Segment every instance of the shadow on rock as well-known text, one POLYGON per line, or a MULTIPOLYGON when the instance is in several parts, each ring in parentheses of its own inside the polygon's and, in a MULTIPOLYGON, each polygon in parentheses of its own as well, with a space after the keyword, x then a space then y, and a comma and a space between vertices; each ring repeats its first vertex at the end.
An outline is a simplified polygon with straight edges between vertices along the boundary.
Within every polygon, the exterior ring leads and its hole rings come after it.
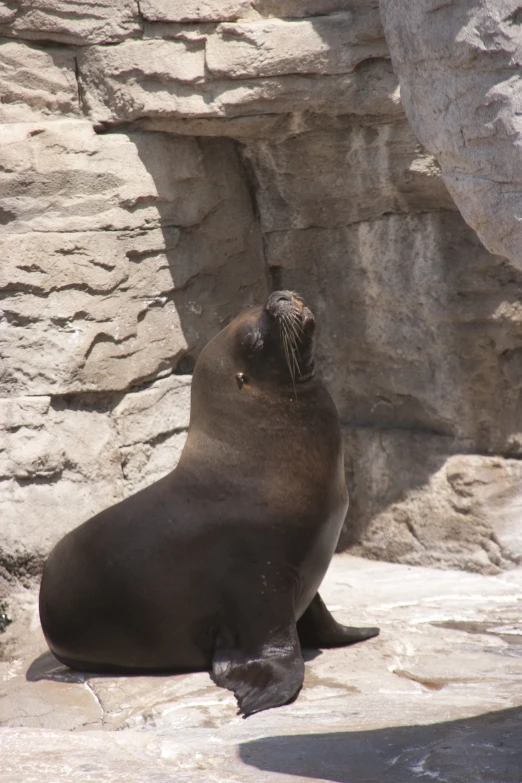
POLYGON ((26 680, 30 682, 37 682, 41 680, 48 680, 76 682, 83 679, 81 672, 75 672, 63 664, 49 651, 47 651, 38 656, 30 665, 26 673, 26 680))
POLYGON ((398 783, 419 778, 437 780, 446 783, 520 783, 522 771, 522 706, 471 718, 429 725, 396 727, 376 730, 288 736, 267 737, 245 743, 240 748, 240 756, 243 762, 260 770, 342 783, 376 783, 384 780, 388 783, 398 783))
MULTIPOLYGON (((37 682, 41 680, 67 681, 74 682, 82 681, 86 679, 105 677, 125 677, 140 676, 144 674, 147 676, 174 676, 177 674, 185 674, 191 672, 180 672, 172 671, 153 673, 155 672, 139 672, 135 673, 129 672, 108 672, 106 674, 75 670, 71 669, 59 661, 50 651, 46 651, 38 656, 30 665, 26 673, 26 680, 30 682, 37 682)), ((322 651, 318 649, 306 649, 302 651, 305 662, 311 661, 322 654, 322 651)))

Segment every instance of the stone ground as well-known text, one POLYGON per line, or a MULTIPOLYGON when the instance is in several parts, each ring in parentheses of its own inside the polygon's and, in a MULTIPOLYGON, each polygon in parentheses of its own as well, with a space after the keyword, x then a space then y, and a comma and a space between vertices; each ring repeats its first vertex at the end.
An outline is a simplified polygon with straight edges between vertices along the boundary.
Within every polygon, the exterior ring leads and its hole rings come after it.
POLYGON ((522 783, 522 568, 489 576, 376 562, 340 555, 334 559, 321 593, 337 617, 350 624, 380 625, 381 637, 350 648, 307 653, 305 685, 295 704, 242 719, 237 716, 233 696, 213 685, 206 673, 164 677, 83 677, 64 668, 46 650, 39 627, 35 593, 25 589, 10 602, 14 621, 2 636, 0 671, 0 783, 57 783, 65 780, 86 783, 181 783, 199 781, 236 783, 325 780, 340 783, 399 783, 434 780, 443 783, 522 783))

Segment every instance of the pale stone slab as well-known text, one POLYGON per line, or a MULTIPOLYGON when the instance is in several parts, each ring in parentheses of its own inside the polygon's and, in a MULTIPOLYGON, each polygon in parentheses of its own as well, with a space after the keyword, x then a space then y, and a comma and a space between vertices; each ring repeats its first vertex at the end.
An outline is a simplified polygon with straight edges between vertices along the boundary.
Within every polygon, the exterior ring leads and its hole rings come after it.
POLYGON ((12 393, 16 389, 38 394, 53 389, 56 394, 77 390, 126 388, 131 382, 169 368, 186 346, 178 314, 169 296, 175 288, 166 255, 166 247, 175 248, 179 231, 154 229, 137 234, 114 231, 76 232, 72 233, 32 232, 5 237, 2 242, 8 261, 0 274, 1 286, 14 294, 4 303, 4 337, 2 353, 5 370, 1 385, 12 393), (38 313, 34 311, 34 295, 45 301, 38 313))
POLYGON ((387 49, 382 34, 378 12, 374 10, 366 14, 339 13, 329 16, 297 21, 271 20, 247 23, 223 24, 218 27, 215 35, 209 38, 206 49, 206 66, 214 76, 241 79, 299 73, 335 74, 351 71, 363 60, 373 57, 386 57, 387 49))
POLYGON ((293 704, 244 719, 238 718, 232 695, 212 684, 206 673, 161 677, 91 677, 69 672, 50 656, 38 628, 34 589, 12 597, 13 623, 3 635, 4 663, 0 663, 3 761, 0 776, 1 783, 35 780, 51 783, 71 776, 96 783, 137 783, 142 780, 244 782, 329 780, 344 783, 384 780, 397 783, 416 778, 494 783, 519 783, 521 758, 520 732, 522 665, 519 603, 522 599, 522 572, 518 570, 492 577, 370 562, 347 556, 335 557, 320 591, 334 614, 343 622, 380 625, 382 635, 363 644, 307 655, 304 689, 293 704))
POLYGON ((324 75, 320 81, 314 76, 298 74, 240 80, 218 79, 204 82, 191 87, 171 85, 168 78, 161 79, 154 72, 137 82, 113 56, 110 68, 105 59, 86 55, 81 65, 82 83, 85 90, 85 101, 91 115, 97 122, 135 121, 139 127, 186 135, 226 136, 236 138, 286 136, 306 132, 308 125, 331 127, 338 115, 372 116, 403 119, 403 112, 400 103, 396 78, 388 60, 365 61, 352 74, 324 75))
POLYGON ((149 112, 157 112, 165 100, 170 109, 188 113, 205 112, 204 98, 198 94, 198 87, 203 84, 205 75, 205 41, 149 39, 140 41, 128 41, 116 47, 91 47, 78 57, 80 77, 85 88, 85 103, 89 113, 99 121, 110 121, 113 116, 133 120, 149 112))
POLYGON ((184 444, 189 418, 190 376, 170 376, 142 390, 122 395, 115 405, 108 397, 105 411, 96 411, 87 399, 74 410, 48 397, 0 398, 0 494, 2 501, 2 538, 0 556, 13 563, 28 560, 40 561, 61 536, 97 512, 148 485, 175 468, 184 444))
POLYGON ((201 151, 195 139, 171 139, 156 135, 119 133, 100 135, 95 133, 91 123, 83 120, 61 120, 48 123, 3 125, 0 129, 3 164, 0 180, 0 206, 8 218, 7 229, 9 233, 21 231, 62 232, 94 230, 109 231, 140 228, 158 228, 164 221, 174 225, 192 225, 201 221, 216 204, 216 196, 209 192, 201 162, 201 151), (190 199, 179 191, 179 182, 195 180, 190 199))
POLYGON ((124 481, 124 495, 127 497, 161 479, 175 467, 181 455, 187 436, 186 429, 169 433, 161 434, 152 442, 138 443, 132 446, 124 446, 120 448, 122 470, 124 481))
POLYGON ((190 392, 191 376, 178 376, 172 375, 165 379, 157 381, 149 387, 139 392, 125 395, 119 404, 112 409, 111 415, 115 420, 120 446, 129 446, 153 441, 159 437, 188 427, 190 412, 190 392))
POLYGON ((378 8, 378 0, 252 0, 252 7, 263 17, 274 17, 296 19, 301 18, 322 16, 337 12, 356 11, 363 14, 370 8, 378 8))
POLYGON ((248 15, 251 10, 251 4, 249 0, 140 0, 140 9, 144 18, 149 21, 172 22, 218 22, 237 19, 248 15))
POLYGON ((65 115, 78 116, 80 112, 78 88, 75 72, 75 58, 73 52, 57 48, 41 49, 23 42, 8 41, 4 39, 0 44, 0 90, 2 97, 0 104, 0 122, 24 122, 55 115, 59 117, 65 115))
MULTIPOLYGON (((398 102, 395 79, 391 86, 387 66, 387 55, 377 11, 373 8, 356 14, 335 15, 295 21, 271 20, 222 24, 216 30, 207 23, 189 25, 165 21, 146 24, 144 41, 131 41, 115 47, 91 47, 78 56, 78 67, 83 99, 92 117, 101 122, 143 120, 172 124, 164 129, 181 132, 181 120, 223 118, 247 114, 296 112, 304 109, 335 113, 396 112, 398 102), (369 78, 364 67, 359 75, 357 66, 370 65, 375 57, 380 67, 369 78), (368 91, 373 93, 372 105, 368 105, 368 91), (315 77, 320 73, 324 80, 319 83, 315 77), (237 80, 247 80, 248 84, 237 84, 237 80)), ((226 135, 233 135, 233 128, 225 129, 226 135)), ((198 126, 192 125, 193 133, 199 133, 198 126)))
POLYGON ((16 4, 11 2, 2 4, 6 7, 0 18, 0 35, 35 40, 51 41, 66 44, 114 43, 128 36, 137 35, 140 31, 138 0, 97 0, 93 3, 87 3, 82 0, 42 0, 35 4, 32 0, 17 0, 16 4))
POLYGON ((113 408, 111 415, 115 425, 121 457, 122 472, 125 483, 125 495, 131 495, 161 478, 173 469, 177 463, 185 442, 190 410, 190 390, 191 376, 171 376, 165 379, 157 381, 150 387, 137 393, 125 395, 120 403, 113 408))
POLYGON ((7 413, 6 420, 1 420, 0 443, 0 459, 2 510, 2 541, 0 547, 2 558, 8 558, 16 571, 16 561, 23 565, 24 560, 41 560, 63 534, 106 506, 121 499, 123 495, 120 455, 114 430, 109 417, 103 414, 84 411, 58 410, 43 405, 48 401, 35 396, 18 401, 0 400, 0 413, 7 413), (8 411, 18 406, 23 409, 24 417, 31 417, 14 425, 8 411))
POLYGON ((242 288, 251 285, 250 302, 264 286, 260 239, 237 152, 232 142, 207 141, 149 133, 96 135, 88 122, 60 122, 33 126, 22 124, 2 127, 5 166, 0 176, 0 206, 9 220, 1 241, 5 259, 0 275, 0 289, 4 291, 3 344, 3 370, 0 387, 9 394, 36 394, 127 389, 129 385, 169 372, 184 352, 206 342, 206 337, 246 303, 242 288))

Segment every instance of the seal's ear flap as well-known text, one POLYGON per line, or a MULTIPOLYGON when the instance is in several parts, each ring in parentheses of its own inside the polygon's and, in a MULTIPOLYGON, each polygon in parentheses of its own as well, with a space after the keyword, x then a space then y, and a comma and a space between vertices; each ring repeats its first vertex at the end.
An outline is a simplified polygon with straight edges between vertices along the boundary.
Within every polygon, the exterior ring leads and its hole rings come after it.
POLYGON ((264 344, 263 336, 259 326, 251 327, 244 333, 241 344, 243 350, 246 354, 250 358, 263 350, 264 344))
POLYGON ((251 649, 247 652, 238 647, 234 643, 230 644, 229 634, 225 632, 218 636, 213 662, 212 678, 217 685, 232 690, 238 702, 239 713, 246 717, 257 712, 289 703, 296 698, 302 686, 304 677, 304 666, 294 621, 291 626, 273 631, 266 636, 270 637, 261 641, 257 649, 251 649))

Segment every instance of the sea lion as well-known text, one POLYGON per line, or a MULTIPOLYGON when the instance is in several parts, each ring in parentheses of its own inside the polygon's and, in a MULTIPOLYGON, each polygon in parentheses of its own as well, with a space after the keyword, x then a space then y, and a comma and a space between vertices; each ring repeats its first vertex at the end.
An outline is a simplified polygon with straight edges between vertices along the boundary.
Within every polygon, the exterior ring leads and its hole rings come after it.
POLYGON ((177 468, 158 482, 102 512, 66 535, 51 552, 44 568, 40 593, 40 616, 45 637, 56 658, 72 668, 94 672, 153 672, 208 670, 216 683, 234 692, 243 716, 293 701, 303 684, 304 668, 301 646, 343 646, 377 635, 378 628, 350 628, 336 623, 316 593, 333 555, 348 505, 339 420, 334 402, 314 371, 314 316, 296 293, 285 291, 272 292, 265 306, 249 307, 204 347, 194 369, 188 438, 177 468))

